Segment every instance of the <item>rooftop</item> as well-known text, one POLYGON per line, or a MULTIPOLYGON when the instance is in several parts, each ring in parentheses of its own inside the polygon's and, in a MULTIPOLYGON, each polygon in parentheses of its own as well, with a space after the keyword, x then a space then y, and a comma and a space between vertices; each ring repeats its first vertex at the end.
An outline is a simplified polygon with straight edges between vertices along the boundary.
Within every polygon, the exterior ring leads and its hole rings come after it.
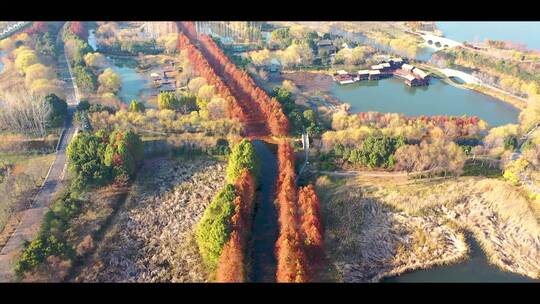
POLYGON ((409 64, 403 64, 402 67, 402 69, 412 71, 410 70, 414 69, 414 66, 413 66, 409 64))
POLYGON ((424 78, 428 76, 428 73, 427 73, 422 70, 418 68, 415 68, 411 71, 416 74, 422 78, 424 78))
POLYGON ((324 39, 317 42, 318 47, 319 46, 328 46, 332 45, 332 41, 327 39, 324 39))

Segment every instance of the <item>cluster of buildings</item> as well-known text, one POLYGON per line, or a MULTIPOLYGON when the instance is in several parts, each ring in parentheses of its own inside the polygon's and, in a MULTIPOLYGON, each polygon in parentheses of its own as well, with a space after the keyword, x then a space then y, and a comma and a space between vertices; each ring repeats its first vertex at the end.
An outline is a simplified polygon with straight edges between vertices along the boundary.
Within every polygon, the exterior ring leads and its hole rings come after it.
POLYGON ((174 62, 171 62, 170 65, 166 66, 160 73, 154 72, 150 74, 153 82, 153 87, 157 89, 156 95, 163 92, 176 92, 176 79, 175 77, 177 72, 174 69, 174 62))
POLYGON ((337 73, 333 75, 334 80, 340 84, 347 84, 365 80, 378 80, 386 77, 397 76, 402 78, 408 86, 420 86, 429 84, 429 74, 422 70, 412 65, 405 63, 402 58, 392 58, 376 65, 372 65, 369 69, 361 70, 356 73, 350 73, 343 70, 337 71, 337 73))

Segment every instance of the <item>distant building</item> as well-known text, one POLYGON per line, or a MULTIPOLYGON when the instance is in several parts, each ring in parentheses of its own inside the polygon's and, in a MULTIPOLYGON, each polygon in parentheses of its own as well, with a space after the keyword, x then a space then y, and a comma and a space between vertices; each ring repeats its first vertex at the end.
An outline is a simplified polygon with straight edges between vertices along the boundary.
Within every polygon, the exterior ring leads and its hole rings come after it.
POLYGON ((365 80, 369 79, 370 71, 371 70, 361 70, 357 72, 357 80, 365 80))
POLYGON ((402 66, 403 64, 404 63, 402 58, 396 57, 398 58, 391 58, 389 61, 389 62, 392 67, 393 68, 397 68, 402 66))
POLYGON ((333 45, 332 41, 327 39, 324 39, 317 42, 318 51, 318 55, 321 56, 326 56, 331 55, 337 53, 337 47, 333 45))
POLYGON ((317 42, 317 46, 320 47, 332 46, 333 44, 331 40, 327 39, 322 39, 324 40, 321 40, 317 42))
POLYGON ((412 71, 412 73, 416 74, 417 75, 422 79, 427 79, 429 75, 429 74, 420 69, 415 67, 412 71))
POLYGON ((404 70, 409 72, 413 72, 412 71, 414 68, 415 67, 409 64, 404 64, 400 67, 404 70))
POLYGON ((372 70, 370 71, 369 72, 369 80, 376 80, 380 79, 381 74, 380 70, 372 70))

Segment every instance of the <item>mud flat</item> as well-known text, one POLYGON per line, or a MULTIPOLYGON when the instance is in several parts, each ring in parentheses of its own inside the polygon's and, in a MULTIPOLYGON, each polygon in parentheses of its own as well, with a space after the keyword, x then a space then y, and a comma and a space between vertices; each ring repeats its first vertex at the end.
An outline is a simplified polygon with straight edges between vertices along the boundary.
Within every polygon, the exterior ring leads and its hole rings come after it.
POLYGON ((290 73, 283 73, 282 76, 285 79, 293 81, 300 90, 307 93, 311 93, 319 91, 326 92, 330 91, 334 83, 331 75, 323 73, 317 72, 292 72, 290 73))
POLYGON ((119 216, 118 220, 109 232, 86 267, 75 281, 82 282, 207 282, 207 275, 205 271, 194 240, 194 229, 211 199, 224 184, 225 164, 215 160, 196 159, 187 161, 171 160, 161 160, 155 163, 151 170, 147 170, 138 177, 129 195, 126 209, 119 216))

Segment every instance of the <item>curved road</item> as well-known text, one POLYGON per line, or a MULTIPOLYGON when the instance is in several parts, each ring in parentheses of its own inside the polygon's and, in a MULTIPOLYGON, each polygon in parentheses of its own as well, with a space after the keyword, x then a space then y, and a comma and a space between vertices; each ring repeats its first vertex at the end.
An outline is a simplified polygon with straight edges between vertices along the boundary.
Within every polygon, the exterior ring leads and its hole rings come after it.
MULTIPOLYGON (((17 259, 23 248, 24 242, 33 240, 37 235, 46 212, 53 199, 55 194, 58 190, 65 173, 67 165, 66 152, 67 145, 77 130, 72 121, 73 114, 80 99, 78 90, 71 73, 71 68, 68 64, 66 56, 63 53, 59 55, 59 70, 61 74, 61 78, 65 81, 64 91, 66 95, 66 100, 68 104, 68 116, 66 120, 66 124, 57 147, 56 157, 41 188, 37 194, 32 204, 31 208, 22 212, 21 220, 16 229, 6 244, 1 250, 0 255, 0 282, 9 282, 15 279, 14 267, 17 259)), ((58 36, 62 37, 62 30, 58 36)))

